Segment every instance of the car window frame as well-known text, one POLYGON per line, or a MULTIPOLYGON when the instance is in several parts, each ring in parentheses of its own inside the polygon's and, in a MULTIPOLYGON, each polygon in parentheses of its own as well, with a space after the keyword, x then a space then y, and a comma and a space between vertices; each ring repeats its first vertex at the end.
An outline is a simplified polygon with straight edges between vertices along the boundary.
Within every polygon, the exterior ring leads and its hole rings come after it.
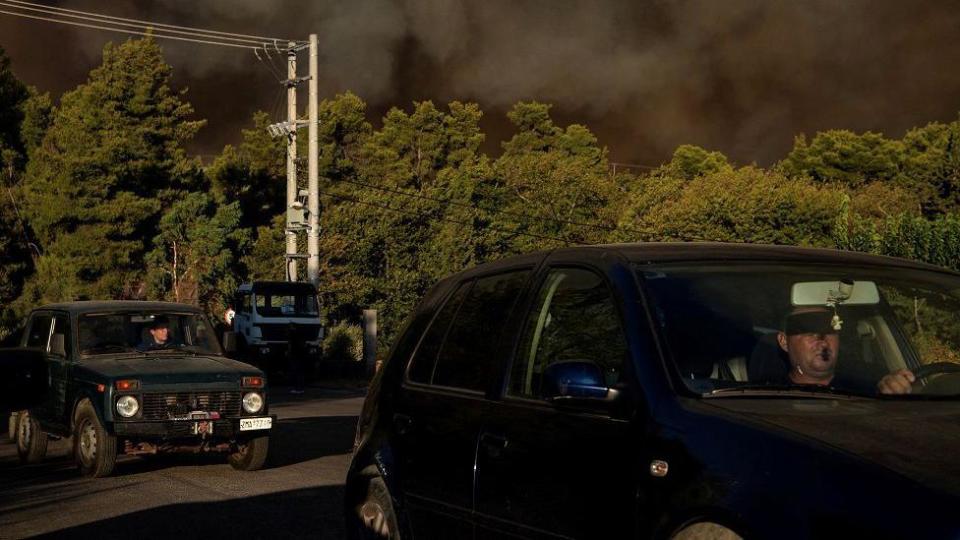
POLYGON ((42 350, 45 356, 48 354, 52 334, 54 315, 54 311, 44 310, 39 310, 32 313, 31 312, 29 324, 23 338, 23 348, 34 348, 42 350), (41 317, 49 317, 47 332, 47 337, 45 343, 41 346, 32 346, 28 344, 33 330, 33 326, 36 320, 41 317))
MULTIPOLYGON (((599 276, 605 287, 614 306, 627 355, 623 363, 624 374, 628 377, 636 378, 632 364, 633 352, 625 323, 623 300, 618 293, 606 270, 596 265, 580 261, 571 261, 559 259, 554 261, 547 260, 538 268, 537 275, 528 288, 529 293, 519 321, 521 327, 514 337, 509 361, 503 370, 502 382, 499 394, 502 401, 518 404, 535 405, 550 410, 559 410, 548 401, 542 398, 520 396, 512 394, 509 387, 511 382, 515 362, 519 361, 527 322, 536 308, 537 294, 546 283, 552 271, 558 269, 576 269, 589 271, 599 276)), ((585 408, 575 410, 579 413, 598 414, 596 410, 585 408)), ((610 416, 603 412, 601 416, 610 416)))
MULTIPOLYGON (((404 359, 404 365, 401 388, 480 398, 492 397, 492 388, 503 380, 503 361, 491 367, 491 380, 487 382, 490 388, 479 390, 420 382, 410 379, 409 372, 415 358, 427 334, 435 322, 438 315, 461 287, 469 283, 464 303, 478 280, 518 272, 527 272, 528 275, 508 313, 504 314, 505 329, 508 333, 518 309, 525 309, 526 296, 532 285, 538 278, 539 264, 524 263, 490 270, 486 272, 466 275, 450 283, 449 289, 434 309, 429 322, 422 330, 408 358, 404 359)), ((442 351, 451 330, 463 305, 462 301, 453 316, 452 323, 445 331, 438 354, 442 351)), ((508 349, 505 345, 501 345, 503 356, 512 357, 513 344, 508 349)), ((519 335, 518 331, 513 337, 514 341, 519 335)), ((432 371, 436 369, 435 362, 432 371)))
POLYGON ((65 353, 63 359, 70 362, 75 361, 75 355, 70 353, 74 350, 75 332, 72 331, 74 324, 70 313, 63 311, 55 311, 53 315, 51 327, 50 339, 48 339, 47 354, 51 354, 50 345, 55 328, 55 322, 57 317, 62 317, 66 319, 67 323, 67 332, 65 333, 64 342, 65 353))

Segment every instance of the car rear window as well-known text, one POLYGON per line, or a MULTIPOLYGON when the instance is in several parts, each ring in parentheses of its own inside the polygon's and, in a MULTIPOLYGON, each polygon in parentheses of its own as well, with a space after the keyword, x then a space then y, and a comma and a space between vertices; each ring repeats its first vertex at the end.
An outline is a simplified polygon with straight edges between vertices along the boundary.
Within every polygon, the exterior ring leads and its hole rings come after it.
POLYGON ((523 270, 484 277, 462 284, 438 314, 417 352, 409 373, 411 380, 442 386, 481 391, 486 388, 490 375, 499 363, 497 350, 506 333, 508 316, 521 292, 530 272, 523 270))

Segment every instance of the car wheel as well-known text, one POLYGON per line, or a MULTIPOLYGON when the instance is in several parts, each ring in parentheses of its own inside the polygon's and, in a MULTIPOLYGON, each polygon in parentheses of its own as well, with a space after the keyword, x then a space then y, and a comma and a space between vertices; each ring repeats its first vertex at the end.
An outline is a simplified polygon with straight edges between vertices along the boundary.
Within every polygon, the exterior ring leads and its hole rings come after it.
POLYGON ((9 414, 8 425, 8 434, 9 440, 14 442, 16 441, 18 424, 19 412, 13 412, 9 414))
POLYGON ((87 477, 98 478, 108 476, 112 473, 116 463, 118 443, 116 437, 108 433, 101 423, 89 401, 84 401, 77 407, 74 435, 74 456, 81 474, 87 477))
POLYGON ((238 444, 237 450, 229 455, 228 461, 235 470, 250 471, 255 471, 261 469, 266 461, 269 445, 269 436, 257 436, 238 444))
POLYGON ((742 540, 742 537, 734 531, 720 524, 711 522, 699 522, 683 528, 672 536, 670 540, 742 540))
POLYGON ((22 463, 30 464, 40 462, 45 456, 47 448, 48 440, 47 436, 34 416, 25 411, 18 413, 16 441, 18 455, 22 463))
POLYGON ((401 537, 390 494, 383 480, 379 477, 373 477, 368 482, 366 496, 356 509, 358 519, 356 522, 359 529, 357 539, 397 540, 401 537))

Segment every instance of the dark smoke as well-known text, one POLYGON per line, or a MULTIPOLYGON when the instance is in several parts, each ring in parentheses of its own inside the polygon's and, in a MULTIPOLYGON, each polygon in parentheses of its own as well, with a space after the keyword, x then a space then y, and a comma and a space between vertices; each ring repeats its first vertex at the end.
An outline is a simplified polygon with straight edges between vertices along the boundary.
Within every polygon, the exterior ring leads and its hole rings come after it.
MULTIPOLYGON (((215 29, 304 39, 310 31, 320 34, 323 95, 350 89, 366 99, 375 115, 394 105, 407 107, 412 100, 473 100, 483 107, 492 148, 509 133, 502 114, 516 101, 533 99, 554 103, 559 121, 586 123, 610 149, 613 160, 653 163, 666 159, 677 144, 692 143, 723 151, 741 163, 769 163, 787 152, 795 134, 833 128, 880 131, 896 137, 912 126, 955 119, 960 106, 960 10, 950 1, 783 0, 511 1, 404 0, 298 1, 111 2, 93 0, 61 2, 59 6, 215 29)), ((198 153, 217 153, 224 143, 234 141, 254 109, 277 110, 278 87, 269 71, 247 52, 162 41, 179 84, 191 87, 189 98, 209 124, 196 144, 198 153)), ((13 59, 16 72, 27 82, 57 93, 75 86, 98 61, 102 44, 117 35, 0 16, 0 41, 13 59)))

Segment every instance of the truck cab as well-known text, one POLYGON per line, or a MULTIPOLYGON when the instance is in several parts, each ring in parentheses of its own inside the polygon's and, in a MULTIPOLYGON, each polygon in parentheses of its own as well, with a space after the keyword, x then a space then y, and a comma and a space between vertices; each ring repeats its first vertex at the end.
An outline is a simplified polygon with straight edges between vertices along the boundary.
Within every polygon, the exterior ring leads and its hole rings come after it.
POLYGON ((238 352, 242 359, 267 367, 282 361, 293 341, 308 355, 313 356, 319 354, 323 331, 320 319, 316 289, 311 283, 272 281, 256 281, 240 285, 234 299, 234 310, 233 329, 237 336, 238 352))

